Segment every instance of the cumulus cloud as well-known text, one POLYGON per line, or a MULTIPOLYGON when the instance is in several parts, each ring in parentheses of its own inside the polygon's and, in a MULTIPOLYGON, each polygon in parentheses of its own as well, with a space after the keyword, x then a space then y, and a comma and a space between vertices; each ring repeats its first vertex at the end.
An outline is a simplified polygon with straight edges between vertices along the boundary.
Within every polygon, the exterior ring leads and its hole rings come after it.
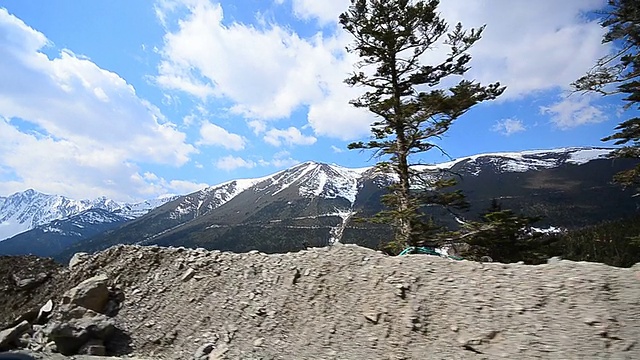
POLYGON ((509 136, 516 133, 525 131, 526 128, 521 120, 513 119, 504 119, 496 122, 494 126, 492 127, 492 131, 501 133, 506 136, 509 136))
POLYGON ((228 132, 227 130, 217 125, 210 122, 205 122, 201 125, 200 132, 201 138, 198 142, 199 145, 211 145, 223 147, 230 150, 240 150, 244 149, 246 141, 242 136, 228 132))
POLYGON ((271 160, 266 160, 262 159, 258 162, 262 166, 268 166, 278 168, 287 168, 295 165, 300 163, 300 161, 295 159, 291 157, 291 155, 288 151, 284 150, 278 152, 274 154, 271 160))
MULTIPOLYGON (((317 34, 303 38, 287 27, 271 23, 256 25, 225 21, 222 5, 208 0, 163 0, 173 5, 161 9, 158 16, 175 25, 167 30, 160 53, 162 57, 156 80, 164 89, 181 91, 204 99, 215 97, 232 101, 231 111, 251 119, 249 125, 256 134, 266 131, 265 121, 289 117, 295 109, 306 107, 308 123, 316 136, 325 136, 343 140, 352 140, 368 135, 373 118, 367 111, 349 106, 348 101, 360 95, 364 89, 347 87, 343 82, 358 59, 343 50, 353 39, 337 25, 337 16, 348 8, 350 0, 313 1, 309 0, 275 1, 282 6, 290 6, 299 19, 314 20, 319 25, 317 34), (187 11, 175 11, 178 7, 187 11)), ((467 77, 486 83, 498 81, 509 87, 499 101, 515 100, 546 91, 561 91, 593 65, 595 61, 610 49, 600 43, 603 30, 597 22, 585 20, 584 13, 604 7, 605 0, 568 0, 560 2, 547 0, 523 4, 508 0, 442 1, 439 9, 451 25, 460 20, 467 28, 488 25, 483 38, 471 51, 474 58, 467 77)), ((425 63, 443 54, 443 46, 438 51, 425 55, 425 63)))
POLYGON ((216 161, 215 166, 219 169, 227 171, 231 171, 240 168, 246 168, 248 169, 256 167, 256 162, 250 160, 246 160, 241 157, 238 157, 230 155, 221 158, 216 161))
POLYGON ((294 127, 290 127, 287 129, 271 129, 267 131, 264 137, 264 141, 274 146, 281 146, 283 143, 290 146, 295 145, 312 145, 317 141, 316 137, 303 135, 300 130, 294 127))
POLYGON ((118 75, 99 67, 89 59, 76 55, 68 49, 51 59, 41 51, 50 44, 45 35, 27 26, 24 22, 0 8, 0 32, 6 34, 0 38, 0 141, 0 167, 11 169, 12 181, 0 181, 0 192, 20 191, 27 187, 32 187, 44 192, 57 193, 75 197, 109 196, 119 199, 127 199, 129 194, 135 197, 145 193, 148 184, 138 182, 130 177, 137 172, 139 162, 180 166, 186 163, 197 150, 186 142, 186 134, 177 130, 176 125, 166 119, 157 107, 138 97, 134 88, 118 75))
POLYGON ((581 125, 599 123, 608 120, 608 117, 601 107, 593 104, 595 97, 594 95, 574 95, 570 96, 565 96, 559 101, 547 107, 540 107, 540 113, 550 115, 552 123, 558 128, 562 130, 567 130, 581 125))
POLYGON ((335 23, 337 20, 339 15, 347 9, 350 3, 349 0, 326 0, 322 1, 312 0, 292 0, 292 5, 295 15, 303 19, 315 19, 321 24, 328 24, 335 23))
MULTIPOLYGON (((252 120, 247 124, 257 133, 266 131, 265 121, 290 117, 293 111, 302 106, 309 106, 308 120, 316 135, 323 135, 351 139, 368 134, 372 118, 366 111, 353 108, 347 101, 361 94, 361 89, 352 89, 342 82, 353 69, 352 65, 357 59, 343 52, 348 39, 343 34, 326 36, 320 33, 304 39, 288 28, 273 23, 260 28, 236 22, 229 25, 223 24, 224 14, 222 6, 206 0, 173 1, 187 9, 187 14, 177 21, 177 31, 167 31, 161 53, 163 59, 158 67, 157 84, 169 91, 177 90, 205 100, 211 97, 229 99, 233 104, 230 110, 252 120)), ((166 7, 168 13, 162 13, 162 18, 169 18, 174 7, 166 7)))
POLYGON ((137 181, 145 185, 148 193, 159 193, 164 195, 183 194, 187 194, 195 192, 209 186, 208 184, 195 182, 186 180, 168 180, 153 173, 149 172, 145 172, 141 176, 138 172, 131 176, 132 180, 137 181))

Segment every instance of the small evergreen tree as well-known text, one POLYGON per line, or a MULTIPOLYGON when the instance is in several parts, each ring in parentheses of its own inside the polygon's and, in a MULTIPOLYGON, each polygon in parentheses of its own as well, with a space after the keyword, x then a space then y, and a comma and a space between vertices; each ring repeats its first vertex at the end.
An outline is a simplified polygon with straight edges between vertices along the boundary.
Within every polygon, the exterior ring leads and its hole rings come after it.
POLYGON ((493 199, 490 206, 481 216, 481 222, 468 222, 463 225, 464 241, 471 248, 462 256, 471 259, 479 259, 485 256, 489 257, 494 261, 506 263, 521 261, 533 261, 545 255, 539 253, 541 234, 534 231, 531 226, 541 219, 537 217, 531 217, 517 214, 511 210, 504 210, 497 199, 493 199))
MULTIPOLYGON (((625 108, 637 108, 640 101, 640 56, 639 52, 640 40, 640 0, 608 0, 609 9, 604 13, 601 25, 608 29, 603 38, 603 43, 610 43, 621 46, 615 53, 601 58, 587 74, 571 84, 576 91, 589 92, 597 92, 604 95, 619 94, 624 94, 625 108)), ((640 159, 640 117, 634 117, 621 123, 614 129, 618 131, 601 141, 615 141, 614 145, 626 145, 612 152, 612 156, 624 158, 640 159)), ((636 167, 619 173, 615 176, 615 180, 623 185, 636 187, 640 191, 640 164, 636 167)))
MULTIPOLYGON (((395 242, 397 248, 420 245, 435 228, 422 210, 433 199, 433 194, 424 195, 411 189, 412 185, 430 183, 432 191, 438 185, 448 186, 447 181, 436 185, 431 180, 423 178, 414 168, 413 155, 440 148, 434 141, 448 131, 453 122, 479 102, 495 99, 505 90, 497 83, 485 86, 463 78, 455 85, 447 89, 440 86, 442 81, 453 76, 462 76, 467 72, 471 57, 468 53, 469 48, 480 39, 484 27, 466 31, 459 22, 450 32, 447 24, 436 11, 439 4, 437 0, 421 1, 399 0, 352 0, 348 11, 340 15, 340 24, 356 39, 348 51, 357 53, 362 60, 356 65, 359 69, 369 66, 375 67, 372 72, 357 71, 344 81, 351 86, 363 86, 369 89, 365 94, 351 102, 354 106, 369 109, 377 118, 371 128, 373 140, 349 144, 350 149, 372 149, 380 161, 377 166, 384 170, 390 170, 397 176, 397 180, 390 188, 390 193, 382 199, 389 210, 379 214, 378 220, 393 224, 396 231, 395 242), (422 56, 440 43, 450 49, 446 57, 441 63, 426 65, 421 63, 422 56)), ((453 202, 459 201, 458 196, 453 196, 453 202)), ((446 196, 437 198, 445 202, 446 196)))

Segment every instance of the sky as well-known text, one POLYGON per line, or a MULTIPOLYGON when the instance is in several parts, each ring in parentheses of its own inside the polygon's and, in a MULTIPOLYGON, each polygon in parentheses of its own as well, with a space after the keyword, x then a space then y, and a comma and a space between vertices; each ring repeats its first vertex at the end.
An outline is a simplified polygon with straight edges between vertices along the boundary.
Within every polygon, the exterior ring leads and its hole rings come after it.
MULTIPOLYGON (((119 201, 137 201, 169 194, 185 194, 232 179, 260 177, 308 160, 354 167, 372 166, 375 162, 370 153, 346 150, 351 141, 366 141, 370 136, 369 125, 376 119, 366 111, 348 104, 367 89, 350 87, 342 81, 353 71, 357 56, 344 50, 353 40, 337 23, 338 16, 348 8, 350 0, 48 0, 0 0, 0 197, 28 189, 80 199, 106 196, 119 201)), ((499 99, 478 105, 457 120, 439 144, 454 158, 482 153, 580 146, 611 146, 598 140, 612 133, 615 126, 625 118, 619 99, 570 92, 570 84, 592 67, 599 58, 615 50, 600 41, 604 32, 594 12, 605 7, 606 0, 549 0, 527 1, 497 0, 443 0, 438 10, 451 26, 461 21, 465 28, 487 25, 482 39, 471 50, 471 68, 463 78, 487 84, 499 81, 508 88, 499 99)), ((451 160, 437 151, 423 155, 425 162, 437 163, 451 160)), ((422 58, 425 63, 438 58, 445 47, 439 46, 422 58)))

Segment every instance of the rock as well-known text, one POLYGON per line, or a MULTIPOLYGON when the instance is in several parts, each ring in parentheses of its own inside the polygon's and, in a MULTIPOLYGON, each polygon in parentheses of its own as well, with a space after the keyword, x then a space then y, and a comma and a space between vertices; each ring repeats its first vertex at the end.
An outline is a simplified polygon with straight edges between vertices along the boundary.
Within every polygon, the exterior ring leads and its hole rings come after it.
POLYGON ((207 360, 209 356, 210 353, 214 350, 215 346, 215 344, 211 343, 206 343, 198 348, 194 354, 194 360, 207 360))
POLYGON ((195 270, 192 268, 190 268, 182 275, 181 280, 183 282, 189 281, 195 274, 195 270))
POLYGON ((79 264, 84 262, 90 258, 90 254, 83 252, 78 252, 80 253, 75 253, 69 262, 68 267, 71 270, 79 264))
POLYGON ((37 318, 36 318, 34 322, 38 324, 44 324, 48 319, 48 318, 53 310, 53 301, 50 299, 42 306, 38 312, 37 318))
POLYGON ((97 356, 106 356, 106 348, 103 341, 98 339, 91 339, 86 343, 78 350, 78 354, 97 356))
POLYGON ((15 343, 19 340, 22 335, 31 329, 31 325, 27 321, 23 321, 15 326, 5 330, 0 331, 0 351, 8 350, 15 347, 15 343))
POLYGON ((558 256, 553 256, 555 257, 552 257, 547 260, 547 264, 556 265, 554 264, 559 264, 562 259, 558 256))
POLYGON ((229 350, 229 349, 226 345, 222 345, 216 349, 209 354, 208 360, 221 360, 225 359, 225 355, 229 350))
POLYGON ((377 324, 379 320, 380 316, 380 313, 375 311, 372 311, 365 313, 364 316, 367 320, 374 324, 377 324))
POLYGON ((30 323, 34 323, 38 316, 38 310, 36 309, 32 309, 22 314, 12 322, 3 327, 8 328, 17 326, 19 324, 24 321, 26 321, 30 323))
POLYGON ((77 353, 89 340, 93 339, 108 340, 115 330, 115 324, 113 319, 89 309, 70 304, 66 304, 59 307, 54 313, 50 321, 43 330, 44 333, 50 341, 54 341, 59 352, 65 355, 72 355, 77 353))
POLYGON ((62 298, 62 304, 73 304, 98 312, 103 312, 109 299, 108 278, 104 275, 98 275, 82 282, 78 285, 65 293, 62 298))
POLYGON ((255 340, 254 339, 253 346, 258 347, 262 346, 264 343, 264 338, 259 338, 255 340))
POLYGON ((49 278, 49 274, 45 273, 39 273, 31 277, 25 278, 21 278, 15 274, 12 275, 15 284, 18 289, 25 291, 36 287, 41 284, 49 278))
POLYGON ((37 359, 40 357, 35 357, 30 355, 30 354, 20 351, 22 352, 13 352, 1 353, 0 355, 0 359, 13 360, 32 360, 37 359))

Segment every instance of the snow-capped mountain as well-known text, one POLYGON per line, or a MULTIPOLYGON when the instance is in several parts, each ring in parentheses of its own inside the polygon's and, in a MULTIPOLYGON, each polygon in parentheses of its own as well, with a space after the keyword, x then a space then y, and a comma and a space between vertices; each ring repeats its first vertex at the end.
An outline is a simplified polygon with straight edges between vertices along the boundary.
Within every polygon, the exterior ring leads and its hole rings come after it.
POLYGON ((487 168, 487 164, 493 165, 495 171, 504 172, 524 172, 534 170, 549 169, 558 167, 566 164, 581 165, 593 160, 604 159, 611 153, 612 149, 604 148, 576 148, 563 148, 548 150, 533 150, 518 152, 490 153, 465 157, 440 164, 432 165, 422 166, 423 169, 428 170, 462 168, 470 173, 475 174, 482 170, 487 168))
POLYGON ((42 225, 49 223, 55 220, 64 219, 90 209, 100 209, 117 213, 122 216, 131 219, 144 215, 150 210, 176 198, 168 197, 133 204, 119 203, 105 197, 101 197, 93 200, 74 200, 63 196, 44 194, 30 189, 25 191, 13 194, 7 197, 0 197, 0 241, 42 225))
POLYGON ((53 256, 74 244, 96 235, 113 229, 129 221, 130 217, 100 208, 92 208, 66 218, 57 220, 41 225, 0 242, 0 255, 17 255, 26 253, 41 256, 53 256))
MULTIPOLYGON (((380 198, 393 176, 379 171, 372 167, 354 169, 309 161, 261 178, 229 181, 176 199, 104 236, 99 236, 77 246, 67 252, 98 250, 116 244, 152 244, 199 247, 238 251, 257 249, 267 252, 289 251, 301 248, 303 243, 315 246, 330 244, 337 241, 356 243, 374 247, 390 236, 389 227, 354 222, 354 218, 371 215, 382 209, 380 198)), ((538 226, 544 229, 551 226, 570 228, 623 216, 640 208, 640 201, 611 183, 612 174, 631 165, 634 160, 606 158, 612 149, 592 148, 565 148, 559 149, 474 155, 435 165, 422 165, 415 168, 433 176, 446 176, 448 171, 462 176, 455 189, 463 190, 471 206, 464 218, 474 218, 490 205, 491 199, 499 199, 503 206, 525 213, 542 215, 544 219, 538 226)), ((445 226, 459 226, 458 222, 448 212, 433 208, 433 216, 445 226)))

